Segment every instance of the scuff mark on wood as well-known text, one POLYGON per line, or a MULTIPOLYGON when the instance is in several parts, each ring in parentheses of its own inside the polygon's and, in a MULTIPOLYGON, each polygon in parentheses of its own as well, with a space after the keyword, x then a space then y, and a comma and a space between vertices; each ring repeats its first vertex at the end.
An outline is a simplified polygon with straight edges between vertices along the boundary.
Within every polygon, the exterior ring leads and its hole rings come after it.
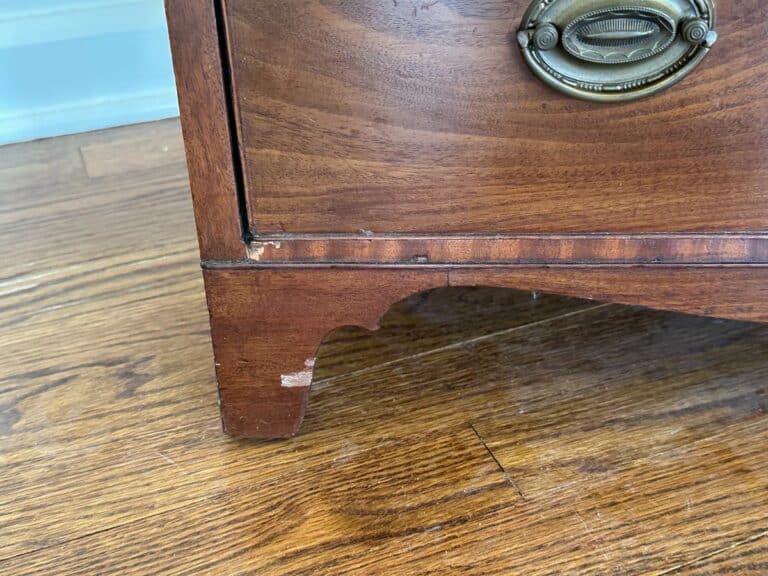
POLYGON ((260 261, 268 247, 271 247, 277 250, 281 248, 281 241, 265 241, 263 242, 253 242, 247 245, 248 257, 251 260, 256 261, 260 261))
POLYGON ((310 358, 305 361, 305 365, 306 369, 301 371, 285 375, 281 375, 281 386, 285 388, 310 387, 312 381, 313 371, 316 359, 314 358, 310 358))

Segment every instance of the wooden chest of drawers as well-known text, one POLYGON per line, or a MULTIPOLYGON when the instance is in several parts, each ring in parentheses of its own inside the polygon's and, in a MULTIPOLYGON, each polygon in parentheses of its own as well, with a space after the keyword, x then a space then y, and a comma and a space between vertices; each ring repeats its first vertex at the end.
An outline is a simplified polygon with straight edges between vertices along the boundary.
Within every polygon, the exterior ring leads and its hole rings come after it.
POLYGON ((551 0, 533 3, 508 0, 166 0, 211 322, 225 431, 237 436, 280 437, 295 434, 303 417, 316 349, 326 332, 353 323, 372 328, 392 303, 418 291, 446 285, 491 285, 541 291, 739 319, 768 322, 768 8, 758 0, 551 0))

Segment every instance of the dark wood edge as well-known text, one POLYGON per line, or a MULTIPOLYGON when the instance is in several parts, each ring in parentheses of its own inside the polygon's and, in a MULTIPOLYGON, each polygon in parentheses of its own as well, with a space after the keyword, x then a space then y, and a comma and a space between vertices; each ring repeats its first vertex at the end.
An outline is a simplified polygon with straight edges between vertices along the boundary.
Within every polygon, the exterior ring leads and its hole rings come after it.
POLYGON ((448 265, 551 265, 558 264, 581 265, 650 264, 691 265, 768 264, 768 234, 731 233, 721 234, 689 234, 631 234, 465 235, 401 236, 393 235, 347 236, 287 236, 257 239, 248 245, 248 256, 242 263, 283 264, 448 265))
POLYGON ((478 286, 499 287, 563 295, 609 303, 645 306, 651 308, 707 316, 768 323, 768 265, 690 266, 659 265, 559 266, 403 266, 323 265, 305 266, 293 264, 286 265, 230 264, 220 262, 205 271, 206 277, 221 274, 257 280, 265 275, 288 273, 326 274, 327 282, 338 283, 351 274, 361 274, 356 277, 355 290, 369 290, 372 298, 380 297, 376 287, 387 277, 410 279, 432 274, 430 282, 419 289, 426 289, 447 286, 478 286))
POLYGON ((544 292, 619 304, 626 304, 698 315, 768 323, 768 264, 687 266, 659 264, 641 265, 528 265, 506 266, 482 265, 445 266, 413 265, 404 266, 348 264, 274 264, 234 262, 209 262, 204 266, 206 273, 229 272, 257 277, 262 273, 326 271, 331 279, 335 273, 342 277, 353 271, 369 271, 373 280, 376 273, 401 274, 405 279, 410 275, 431 272, 446 274, 446 284, 437 283, 433 286, 487 286, 544 292))
POLYGON ((596 266, 592 267, 563 267, 453 268, 448 271, 450 286, 479 286, 512 288, 551 293, 611 303, 635 305, 696 315, 768 323, 768 266, 698 266, 694 267, 678 266, 596 266))
POLYGON ((228 107, 230 99, 225 83, 225 63, 221 47, 222 34, 217 24, 217 2, 213 0, 165 0, 188 166, 201 254, 202 259, 238 259, 247 257, 242 224, 242 209, 238 184, 237 159, 231 114, 228 107))

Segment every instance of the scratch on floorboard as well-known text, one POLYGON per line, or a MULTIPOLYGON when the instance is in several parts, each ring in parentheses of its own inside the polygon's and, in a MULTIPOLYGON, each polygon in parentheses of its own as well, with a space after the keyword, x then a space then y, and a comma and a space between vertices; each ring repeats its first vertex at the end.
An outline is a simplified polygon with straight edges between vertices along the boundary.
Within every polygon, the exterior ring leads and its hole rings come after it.
POLYGON ((735 542, 728 546, 714 550, 710 553, 700 556, 688 562, 683 563, 661 571, 654 574, 654 576, 664 576, 669 575, 696 564, 734 550, 739 547, 749 544, 768 536, 768 531, 763 531, 748 538, 737 542, 735 542))

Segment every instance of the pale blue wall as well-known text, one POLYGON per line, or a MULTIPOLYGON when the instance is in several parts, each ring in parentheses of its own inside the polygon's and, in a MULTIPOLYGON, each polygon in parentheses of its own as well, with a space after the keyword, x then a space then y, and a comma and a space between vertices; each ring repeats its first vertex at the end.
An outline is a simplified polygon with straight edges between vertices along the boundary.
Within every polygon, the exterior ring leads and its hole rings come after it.
POLYGON ((0 0, 0 144, 177 116, 178 110, 162 0, 0 0))

